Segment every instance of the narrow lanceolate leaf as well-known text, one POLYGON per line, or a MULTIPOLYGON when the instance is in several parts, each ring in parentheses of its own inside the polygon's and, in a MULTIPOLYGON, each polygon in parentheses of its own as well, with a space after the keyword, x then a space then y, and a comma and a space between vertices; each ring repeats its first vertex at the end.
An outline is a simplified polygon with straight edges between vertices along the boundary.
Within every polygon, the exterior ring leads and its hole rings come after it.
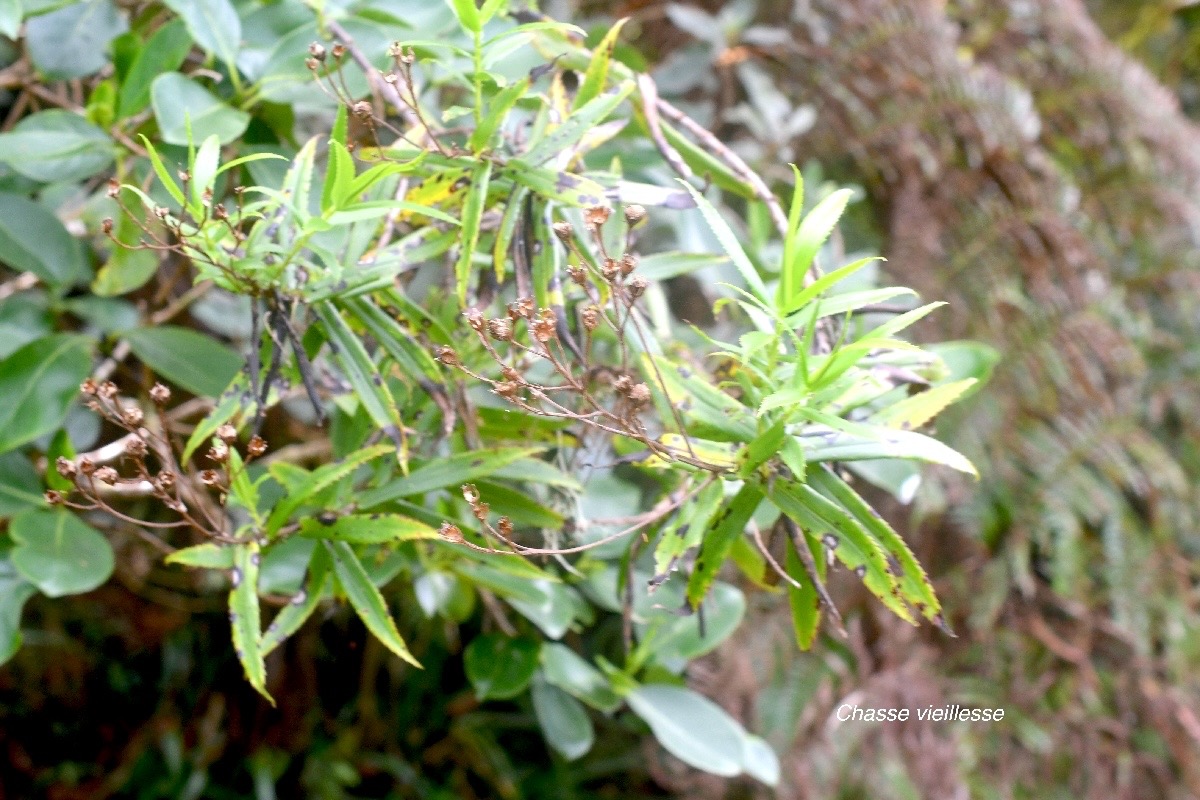
POLYGON ((794 288, 793 293, 783 298, 785 308, 789 305, 790 300, 803 284, 803 276, 807 273, 820 249, 831 234, 853 192, 847 188, 835 192, 821 201, 800 223, 798 228, 792 236, 794 240, 790 249, 790 259, 784 266, 790 285, 794 288))
POLYGON ((420 539, 439 539, 439 534, 435 529, 419 521, 396 514, 353 514, 343 516, 328 524, 315 519, 306 519, 301 524, 301 534, 307 537, 361 544, 378 544, 420 539))
POLYGON ((510 249, 518 222, 521 220, 521 213, 530 190, 523 186, 518 186, 513 191, 506 203, 505 210, 496 234, 493 246, 493 259, 496 277, 498 282, 502 282, 504 278, 510 249))
POLYGON ((542 198, 551 200, 574 207, 587 207, 605 204, 606 190, 599 183, 583 176, 544 167, 538 167, 522 159, 513 159, 508 162, 505 174, 510 177, 517 183, 530 189, 542 198))
POLYGON ((737 538, 743 535, 745 527, 762 499, 762 492, 752 483, 745 483, 738 492, 717 515, 711 529, 706 533, 687 588, 687 598, 693 608, 699 607, 731 550, 737 538))
POLYGON ((979 474, 975 467, 965 456, 934 438, 916 432, 883 428, 881 433, 871 437, 839 432, 835 434, 822 436, 819 440, 803 438, 806 462, 831 462, 898 458, 947 466, 978 478, 979 474))
POLYGON ((633 81, 625 81, 616 88, 598 96, 579 108, 565 121, 531 146, 522 156, 522 161, 535 165, 540 164, 573 147, 581 141, 588 132, 607 117, 627 98, 634 88, 633 81))
POLYGON ((891 406, 880 410, 870 418, 869 422, 903 430, 911 430, 921 427, 932 420, 935 416, 962 396, 979 382, 974 378, 967 378, 931 388, 906 398, 891 406))
POLYGON ((827 468, 814 469, 809 478, 810 484, 825 496, 845 509, 875 538, 888 554, 889 569, 897 579, 904 598, 926 618, 941 624, 941 607, 930 580, 903 538, 851 487, 827 468))
POLYGON ((600 94, 606 84, 613 53, 621 30, 629 18, 625 17, 616 22, 593 51, 593 55, 575 98, 574 105, 576 109, 581 108, 600 94))
POLYGON ((492 162, 484 160, 480 162, 472 172, 471 183, 462 212, 462 232, 461 249, 455 271, 457 295, 461 305, 465 306, 473 259, 479 239, 481 221, 486 202, 492 167, 492 162))
POLYGON ((275 617, 262 636, 260 646, 261 653, 264 657, 295 633, 314 612, 322 600, 331 595, 333 585, 332 564, 329 553, 323 547, 317 547, 314 551, 308 569, 307 577, 302 588, 275 617))
POLYGON ((153 170, 163 186, 167 191, 181 206, 185 204, 185 197, 182 190, 165 166, 156 150, 147 138, 143 135, 138 135, 150 159, 153 170))
POLYGON ((192 546, 175 551, 166 556, 164 562, 168 564, 176 564, 184 566, 214 569, 230 569, 234 567, 235 548, 219 545, 210 542, 192 546))
POLYGON ((351 546, 345 542, 327 542, 326 546, 333 559, 333 568, 339 585, 350 603, 369 631, 396 656, 420 669, 420 664, 410 653, 396 626, 385 601, 379 590, 372 582, 351 546))
MULTIPOLYGON (((823 275, 786 301, 781 310, 785 313, 796 312, 825 292, 838 282, 857 272, 869 264, 883 259, 879 257, 867 257, 853 262, 823 275)), ((797 314, 796 325, 806 322, 812 318, 812 312, 804 308, 803 313, 797 314)))
POLYGON ((371 418, 398 446, 398 453, 402 461, 406 461, 403 443, 403 427, 398 409, 383 377, 367 352, 362 342, 351 330, 337 309, 329 302, 319 304, 315 308, 336 360, 342 368, 346 378, 371 418))
POLYGON ((780 311, 784 310, 792 297, 800 292, 803 286, 804 274, 798 275, 790 268, 793 258, 804 200, 804 186, 802 174, 795 164, 790 164, 795 182, 792 201, 789 210, 787 236, 784 242, 783 260, 778 300, 780 311))
POLYGON ((769 297, 764 284, 756 269, 743 249, 736 236, 722 216, 702 194, 685 181, 680 181, 692 196, 710 228, 742 276, 750 293, 764 303, 769 303, 769 297))
POLYGON ((519 460, 540 453, 543 448, 533 447, 529 448, 503 448, 458 454, 421 465, 409 474, 359 496, 358 507, 363 510, 368 510, 383 503, 405 497, 420 495, 439 489, 459 486, 463 483, 486 477, 519 460))
POLYGON ((866 588, 898 616, 911 623, 916 624, 909 607, 901 596, 898 581, 889 568, 886 550, 847 511, 806 484, 776 480, 770 490, 770 500, 808 533, 822 537, 830 536, 835 555, 845 566, 859 576, 866 588))
POLYGON ((343 144, 335 140, 330 140, 325 180, 322 188, 321 209, 324 215, 340 209, 349 198, 349 190, 356 176, 356 170, 352 156, 343 144))
POLYGON ((249 542, 235 547, 233 568, 231 574, 233 588, 229 596, 229 611, 233 646, 250 684, 274 706, 274 701, 266 689, 266 671, 263 653, 260 646, 261 624, 259 600, 257 590, 260 559, 260 549, 257 543, 249 542))
POLYGON ((479 12, 474 0, 447 0, 448 4, 458 19, 463 28, 469 32, 476 33, 480 32, 482 28, 482 23, 479 12))
POLYGON ((274 507, 266 525, 268 532, 275 532, 310 498, 334 483, 348 476, 360 466, 390 451, 391 447, 385 443, 357 451, 343 461, 323 466, 314 471, 299 485, 290 487, 288 492, 274 507))
POLYGON ((472 152, 478 153, 487 148, 509 113, 515 105, 530 87, 531 80, 528 76, 507 86, 495 96, 489 106, 488 111, 468 140, 468 145, 472 152))
MULTIPOLYGON (((785 570, 801 584, 801 589, 788 585, 788 593, 794 631, 798 647, 805 651, 811 648, 819 628, 821 613, 821 605, 816 586, 806 573, 790 536, 786 543, 785 570)), ((820 577, 824 579, 826 561, 822 554, 816 552, 813 559, 820 577)))
POLYGON ((421 345, 394 317, 386 313, 371 300, 359 297, 338 300, 340 306, 355 316, 368 332, 409 378, 415 379, 422 376, 433 381, 440 380, 439 369, 426 347, 421 345))

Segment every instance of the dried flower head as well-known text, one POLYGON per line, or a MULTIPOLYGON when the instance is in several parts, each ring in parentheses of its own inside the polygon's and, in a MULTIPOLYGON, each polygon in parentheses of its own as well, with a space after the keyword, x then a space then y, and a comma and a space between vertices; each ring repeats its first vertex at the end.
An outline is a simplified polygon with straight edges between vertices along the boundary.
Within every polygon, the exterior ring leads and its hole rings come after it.
POLYGON ((74 477, 77 473, 77 466, 73 461, 67 458, 61 456, 56 459, 56 470, 60 476, 70 479, 74 477))
POLYGON ((218 427, 216 431, 216 437, 227 444, 231 444, 237 440, 237 430, 233 425, 226 423, 218 427))
POLYGON ((129 427, 136 427, 141 425, 144 420, 144 414, 141 408, 137 406, 129 406, 122 411, 122 421, 129 427))
POLYGON ((522 297, 508 305, 508 315, 514 322, 518 319, 532 319, 535 308, 535 303, 533 297, 522 297))
POLYGON ((506 516, 501 516, 496 524, 497 531, 506 539, 512 536, 514 527, 510 518, 506 516))
POLYGON ((619 267, 621 274, 627 276, 636 269, 639 260, 637 255, 633 253, 624 253, 619 261, 619 267))
POLYGON ((120 194, 121 186, 120 182, 113 178, 108 181, 107 188, 107 196, 111 198, 115 198, 120 194))
POLYGON ((644 220, 647 214, 646 209, 640 205, 635 204, 624 207, 624 216, 628 225, 633 226, 644 220))
POLYGON ((89 377, 82 382, 80 386, 80 393, 86 396, 93 396, 97 394, 98 390, 97 384, 93 379, 89 377))
POLYGON ((567 270, 570 279, 579 286, 585 286, 588 284, 587 271, 581 265, 568 265, 567 270))
POLYGON ((608 220, 611 214, 611 210, 604 206, 593 206, 588 208, 584 212, 584 219, 586 224, 590 227, 597 228, 605 224, 608 220))
POLYGON ((199 476, 202 483, 208 486, 217 486, 220 482, 220 475, 216 470, 206 469, 201 471, 199 476))
POLYGON ((155 383, 149 393, 151 400, 158 405, 162 406, 171 400, 171 393, 168 387, 160 383, 155 383))
POLYGON ((472 511, 475 517, 481 522, 486 520, 490 513, 490 507, 488 503, 481 502, 474 505, 472 511))
POLYGON ((474 484, 469 483, 462 485, 461 489, 463 496, 467 503, 473 506, 477 504, 480 500, 480 495, 477 488, 474 484))
POLYGON ((344 57, 346 50, 345 46, 340 42, 334 44, 331 51, 332 54, 335 59, 340 60, 344 57))
POLYGON ((54 490, 46 490, 43 495, 44 499, 49 505, 54 506, 65 504, 65 497, 61 492, 54 490))
POLYGON ((463 313, 471 328, 477 332, 481 332, 484 328, 486 320, 484 314, 480 309, 472 307, 463 313))
POLYGON ((114 222, 112 218, 105 218, 102 222, 101 229, 102 227, 102 232, 106 235, 111 236, 114 228, 114 222))
POLYGON ((93 476, 95 480, 105 484, 111 485, 116 483, 119 479, 119 475, 113 467, 107 466, 96 469, 93 476))
POLYGON ((509 380, 495 382, 494 389, 495 393, 503 397, 508 398, 515 397, 521 387, 517 382, 509 380))
POLYGON ((619 265, 613 258, 605 258, 601 266, 601 273, 606 281, 613 282, 621 274, 619 265))
POLYGON ((371 104, 367 101, 358 101, 350 108, 355 117, 361 120, 367 120, 373 118, 373 110, 371 104))
POLYGON ((207 452, 206 457, 210 460, 217 463, 224 463, 228 460, 229 454, 229 449, 226 443, 218 439, 214 441, 213 445, 207 452))
POLYGON ((641 297, 649 287, 649 282, 644 276, 638 275, 629 282, 628 287, 630 295, 635 299, 641 297))
POLYGON ((247 444, 247 453, 252 458, 256 458, 264 454, 267 449, 267 441, 260 436, 256 435, 251 438, 247 444))
POLYGON ((613 388, 616 393, 623 395, 627 395, 633 386, 633 382, 629 375, 620 375, 613 383, 613 388))
POLYGON ((446 540, 455 543, 462 543, 464 539, 461 529, 458 526, 448 522, 443 522, 439 529, 439 535, 446 540))
POLYGON ((437 359, 443 364, 450 366, 460 366, 461 362, 455 350, 447 345, 439 347, 436 353, 437 359))
POLYGON ((167 470, 162 470, 154 480, 155 486, 161 491, 165 491, 174 486, 176 477, 173 471, 167 470))
POLYGON ((504 318, 495 318, 488 321, 487 326, 489 334, 495 339, 502 341, 510 341, 513 336, 513 325, 511 320, 504 318))
POLYGON ((113 381, 104 381, 98 388, 98 392, 99 396, 105 399, 113 399, 118 393, 118 387, 113 381))
POLYGON ((570 222, 560 221, 553 224, 552 229, 556 236, 565 244, 569 244, 573 236, 573 227, 570 222))
POLYGON ((148 450, 146 442, 140 436, 136 435, 131 437, 127 440, 125 448, 127 453, 135 458, 140 458, 145 456, 148 450))
POLYGON ((96 465, 91 458, 84 456, 79 461, 78 465, 79 471, 85 475, 90 475, 94 473, 96 469, 96 465))
POLYGON ((314 41, 309 46, 308 51, 310 56, 318 61, 322 62, 326 60, 327 54, 326 48, 318 42, 314 41))
POLYGON ((629 390, 629 400, 637 406, 644 405, 650 401, 651 397, 651 392, 648 386, 644 383, 638 383, 629 390))
POLYGON ((543 309, 537 320, 533 322, 531 326, 535 339, 543 344, 555 339, 557 334, 556 327, 556 319, 553 312, 549 309, 543 309))
POLYGON ((585 329, 589 331, 595 330, 598 326, 600 321, 600 311, 598 307, 594 305, 589 305, 582 310, 581 315, 581 321, 585 329))

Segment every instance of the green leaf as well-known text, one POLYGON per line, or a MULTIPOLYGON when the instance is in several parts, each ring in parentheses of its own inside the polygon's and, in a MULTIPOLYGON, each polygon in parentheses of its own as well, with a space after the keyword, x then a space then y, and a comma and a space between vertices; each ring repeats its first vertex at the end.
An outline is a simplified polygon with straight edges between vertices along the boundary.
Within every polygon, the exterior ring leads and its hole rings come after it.
POLYGON ((112 140, 108 134, 79 115, 62 109, 52 109, 33 114, 22 119, 10 132, 0 134, 0 163, 5 163, 17 172, 33 180, 45 183, 57 181, 74 181, 86 179, 108 168, 114 161, 114 148, 112 140))
POLYGON ((671 615, 665 623, 654 630, 651 639, 654 658, 664 664, 690 661, 715 649, 734 632, 743 619, 746 608, 746 599, 741 590, 729 584, 717 582, 713 585, 701 605, 704 616, 703 630, 696 615, 679 617, 671 615))
POLYGON ((9 534, 15 544, 10 556, 13 565, 20 574, 46 596, 58 597, 91 591, 105 582, 112 573, 114 565, 113 550, 103 535, 66 510, 26 510, 10 521, 9 534))
POLYGON ((227 346, 209 336, 188 328, 177 326, 130 329, 123 334, 135 355, 160 377, 198 396, 219 397, 243 366, 243 359, 227 346))
POLYGON ((250 542, 234 546, 234 565, 230 576, 233 584, 228 603, 233 647, 242 666, 248 682, 274 706, 274 701, 266 689, 266 671, 263 652, 260 646, 261 626, 261 612, 257 590, 260 561, 260 549, 257 543, 250 542))
POLYGON ((354 551, 347 542, 326 542, 325 544, 333 558, 334 573, 341 588, 350 603, 369 631, 394 654, 411 665, 420 668, 419 662, 412 656, 397 629, 382 595, 377 587, 373 584, 354 551))
POLYGON ((793 299, 799 295, 804 279, 817 253, 831 234, 853 193, 851 189, 841 189, 824 198, 800 223, 792 238, 789 261, 784 264, 784 282, 792 290, 786 295, 781 296, 779 309, 783 312, 790 311, 799 305, 793 299))
POLYGON ((586 710, 575 698, 548 682, 539 679, 533 682, 531 696, 535 714, 547 744, 569 761, 576 760, 589 752, 595 742, 595 731, 586 710))
POLYGON ((494 135, 500 127, 513 107, 530 88, 530 79, 526 77, 512 83, 499 92, 490 102, 487 113, 473 132, 468 141, 468 145, 472 152, 478 153, 489 146, 494 135))
POLYGON ((36 587, 25 579, 15 568, 7 557, 0 557, 0 666, 12 657, 20 647, 22 640, 20 629, 20 621, 23 608, 27 600, 38 592, 36 587))
POLYGON ((867 257, 853 262, 822 276, 803 289, 781 308, 782 313, 789 313, 796 312, 794 317, 789 318, 789 323, 794 327, 809 322, 812 318, 812 312, 804 307, 821 295, 838 282, 850 276, 870 264, 884 259, 877 257, 867 257))
POLYGON ((0 261, 11 268, 32 272, 54 289, 62 289, 83 282, 88 277, 88 269, 82 250, 57 217, 41 205, 19 195, 0 192, 0 261))
POLYGON ((465 670, 479 700, 513 698, 526 690, 537 667, 539 656, 539 641, 526 638, 515 638, 500 634, 485 634, 475 637, 467 647, 464 654, 465 670))
POLYGON ((304 586, 276 616, 261 637, 260 647, 264 657, 297 631, 314 612, 322 600, 331 595, 333 584, 333 576, 330 571, 332 564, 328 551, 322 547, 318 547, 313 552, 308 568, 308 574, 304 586))
MULTIPOLYGON (((327 169, 322 191, 321 208, 323 213, 341 208, 350 197, 349 190, 356 175, 356 170, 353 158, 342 143, 331 139, 329 145, 327 169)), ((340 224, 333 219, 330 219, 331 224, 340 224)))
POLYGON ((542 645, 541 656, 542 668, 546 681, 604 713, 611 713, 621 705, 621 699, 613 690, 609 681, 602 673, 565 645, 557 642, 547 642, 542 645))
POLYGON ((157 151, 144 135, 138 135, 148 154, 153 170, 168 193, 182 206, 186 204, 186 199, 182 190, 166 167, 157 151))
POLYGON ((927 618, 942 625, 941 606, 933 587, 924 570, 904 540, 853 488, 827 468, 814 470, 809 479, 811 485, 828 498, 842 507, 857 520, 888 554, 890 571, 897 580, 905 599, 927 618))
POLYGON ((111 41, 129 28, 126 19, 112 0, 86 0, 30 19, 26 25, 25 40, 26 49, 35 67, 48 78, 59 80, 78 78, 93 74, 105 66, 109 61, 107 53, 111 41))
POLYGON ((121 84, 118 94, 117 117, 123 120, 140 112, 150 104, 152 83, 157 76, 178 70, 194 44, 182 20, 174 18, 161 27, 141 46, 121 84))
POLYGON ((624 81, 615 88, 591 100, 576 110, 567 119, 530 147, 521 157, 521 163, 537 165, 573 147, 600 122, 608 116, 632 93, 634 86, 633 81, 624 81))
POLYGON ((90 340, 82 336, 57 334, 28 343, 0 362, 0 396, 5 400, 0 406, 0 453, 6 452, 57 429, 65 418, 69 407, 78 394, 80 383, 91 371, 90 340))
POLYGON ((317 314, 335 357, 356 395, 376 425, 392 439, 400 438, 403 427, 395 401, 378 370, 361 341, 350 329, 338 310, 330 303, 321 303, 316 308, 317 314))
POLYGON ((664 280, 681 275, 688 274, 705 268, 722 266, 729 261, 728 257, 716 255, 675 251, 669 251, 647 255, 638 262, 637 273, 650 280, 664 280))
POLYGON ((465 306, 475 252, 478 244, 482 217, 486 203, 488 188, 492 167, 491 161, 485 160, 478 163, 471 174, 471 182, 463 206, 461 249, 455 270, 457 295, 461 306, 465 306))
POLYGON ((482 29, 482 24, 477 6, 475 4, 475 0, 446 0, 449 6, 464 29, 472 33, 479 33, 482 29))
POLYGON ((440 539, 439 531, 414 519, 394 514, 353 514, 339 517, 330 525, 311 518, 303 520, 301 524, 301 534, 307 537, 360 544, 378 544, 419 539, 440 539))
POLYGON ((300 508, 314 496, 328 487, 350 475, 361 466, 391 451, 391 445, 382 444, 358 450, 342 461, 331 464, 327 464, 308 474, 300 482, 290 485, 280 477, 278 468, 293 465, 277 464, 272 466, 271 473, 281 484, 286 486, 288 490, 286 495, 276 503, 266 524, 268 531, 274 534, 300 508))
POLYGON ((631 709, 649 725, 655 737, 666 750, 690 766, 722 777, 734 777, 743 771, 744 732, 739 724, 722 709, 710 700, 689 689, 663 684, 651 684, 637 687, 625 697, 631 709))
POLYGON ((9 452, 0 455, 0 517, 10 517, 27 509, 43 507, 42 485, 34 468, 26 456, 18 452, 9 452))
POLYGON ((804 287, 804 273, 797 274, 789 267, 793 263, 798 230, 804 203, 804 183, 802 174, 795 164, 790 164, 794 177, 794 187, 792 200, 789 209, 787 231, 784 243, 783 261, 781 269, 781 279, 779 287, 779 304, 780 309, 804 287))
POLYGON ((915 429, 924 426, 943 410, 963 396, 979 382, 973 378, 968 378, 963 380, 939 385, 905 398, 900 401, 877 412, 870 419, 871 423, 907 430, 915 429))
MULTIPOLYGON (((784 569, 802 585, 800 589, 788 584, 787 589, 795 636, 799 649, 806 651, 810 649, 818 632, 822 609, 816 587, 807 574, 790 537, 787 538, 784 569)), ((823 552, 813 552, 813 559, 820 577, 824 579, 826 568, 826 561, 823 552)))
POLYGON ((213 569, 232 569, 235 565, 235 551, 233 547, 207 542, 178 550, 166 555, 164 563, 191 567, 213 569))
POLYGON ((682 184, 692 196, 711 230, 742 276, 750 293, 766 304, 769 298, 766 288, 754 265, 746 254, 733 231, 712 204, 698 191, 685 181, 680 180, 682 184))
POLYGON ((710 530, 706 533, 692 573, 688 582, 687 595, 689 602, 693 608, 699 607, 725 561, 737 537, 744 535, 745 527, 762 499, 762 492, 751 483, 745 483, 718 514, 710 530))
POLYGON ((524 159, 516 158, 508 161, 504 174, 519 184, 528 188, 543 198, 556 201, 574 207, 587 207, 605 204, 606 192, 603 186, 592 180, 583 176, 536 166, 524 159))
POLYGON ((239 138, 250 122, 250 115, 228 105, 202 85, 178 72, 170 72, 161 75, 153 81, 151 88, 151 100, 163 141, 172 144, 189 145, 188 128, 190 123, 192 141, 199 141, 215 135, 222 145, 239 138))
MULTIPOLYGON (((23 13, 21 0, 0 0, 0 34, 14 41, 18 39, 23 13)), ((4 634, 0 630, 0 664, 6 659, 4 655, 4 634)))
POLYGON ((761 737, 748 734, 744 734, 743 741, 743 769, 745 773, 768 786, 774 787, 778 785, 781 773, 779 759, 773 748, 761 737))
POLYGON ((192 37, 205 51, 217 57, 231 69, 236 69, 236 60, 241 37, 241 21, 233 5, 227 0, 164 0, 165 4, 183 18, 192 37))
POLYGON ((435 490, 463 484, 489 475, 519 459, 539 453, 543 448, 496 448, 477 452, 461 453, 424 464, 414 469, 407 475, 361 495, 358 499, 359 509, 368 510, 383 503, 401 498, 422 495, 435 490))
POLYGON ((593 54, 576 95, 573 105, 577 110, 597 97, 607 84, 609 68, 621 30, 629 18, 625 17, 619 20, 613 25, 593 51, 593 54))
POLYGON ((823 436, 819 439, 800 439, 805 448, 805 458, 807 462, 831 462, 895 458, 920 461, 947 466, 978 478, 978 472, 972 463, 964 456, 936 439, 916 432, 879 428, 877 433, 870 437, 837 431, 823 436))

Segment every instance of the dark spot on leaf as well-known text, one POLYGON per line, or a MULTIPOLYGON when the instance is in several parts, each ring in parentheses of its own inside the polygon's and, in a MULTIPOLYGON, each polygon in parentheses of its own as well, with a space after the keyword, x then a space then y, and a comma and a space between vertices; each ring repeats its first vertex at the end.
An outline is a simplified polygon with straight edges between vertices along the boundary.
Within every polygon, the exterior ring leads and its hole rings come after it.
POLYGON ((679 538, 683 538, 685 537, 690 526, 685 524, 685 525, 680 526, 676 533, 679 538))
POLYGON ((331 511, 323 511, 317 518, 322 525, 329 526, 333 525, 338 520, 338 515, 331 511))
POLYGON ((235 568, 231 572, 231 583, 234 588, 236 588, 240 585, 242 577, 241 569, 235 568))
POLYGON ((854 568, 854 572, 859 579, 864 578, 867 572, 867 568, 865 564, 861 564, 854 568))
MULTIPOLYGON (((295 605, 301 605, 305 603, 307 599, 307 590, 302 589, 292 598, 291 603, 295 605)), ((275 627, 272 624, 272 629, 275 627)))

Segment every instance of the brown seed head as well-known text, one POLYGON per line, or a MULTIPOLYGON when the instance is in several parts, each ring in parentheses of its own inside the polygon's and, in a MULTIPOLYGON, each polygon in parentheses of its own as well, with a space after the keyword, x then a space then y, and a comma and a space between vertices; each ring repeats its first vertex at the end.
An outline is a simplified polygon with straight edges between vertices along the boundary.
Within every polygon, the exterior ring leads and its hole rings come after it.
POLYGON ((470 327, 477 332, 482 332, 485 325, 485 317, 483 313, 480 309, 472 307, 464 313, 470 327))
POLYGON ((89 396, 93 396, 97 394, 98 390, 97 384, 93 379, 89 377, 80 384, 80 392, 84 395, 89 396))
POLYGON ((102 222, 101 226, 103 234, 107 235, 111 235, 113 231, 114 227, 114 222, 112 218, 105 218, 102 222))
POLYGON ((574 265, 568 265, 567 270, 569 276, 573 282, 580 286, 586 286, 588 282, 587 277, 587 272, 582 266, 574 265))
POLYGON ((636 299, 642 296, 649 286, 649 282, 644 276, 638 275, 631 280, 628 285, 629 292, 632 297, 636 299))
POLYGON ((589 305, 582 310, 581 315, 581 320, 583 325, 587 330, 591 331, 598 327, 600 320, 600 310, 594 305, 589 305))
POLYGON ((96 480, 109 485, 115 484, 119 479, 119 475, 115 469, 109 466, 104 466, 95 470, 93 477, 96 480))
POLYGON ((499 395, 506 398, 511 398, 516 395, 520 387, 518 383, 510 380, 496 382, 494 386, 494 391, 499 395))
POLYGON ((320 42, 313 41, 309 46, 308 51, 310 56, 318 61, 322 62, 326 60, 327 54, 326 48, 320 42))
POLYGON ((439 528, 439 535, 446 540, 455 543, 462 543, 464 539, 461 529, 456 525, 444 521, 439 528))
POLYGON ((217 471, 210 469, 206 469, 201 471, 199 476, 202 483, 208 486, 215 486, 219 484, 220 480, 220 476, 217 471))
POLYGON ((98 388, 98 393, 101 398, 108 399, 114 398, 118 393, 118 388, 116 384, 111 381, 104 381, 98 388))
POLYGON ((629 390, 629 399, 636 405, 640 406, 650 401, 651 397, 651 393, 649 387, 644 383, 638 383, 629 390))
POLYGON ((316 59, 311 57, 307 57, 305 61, 306 68, 310 71, 315 72, 320 68, 320 62, 316 59))
POLYGON ((620 273, 620 268, 617 262, 611 258, 605 258, 601 267, 601 272, 605 280, 611 283, 615 280, 620 273))
POLYGON ((513 524, 510 518, 506 516, 501 516, 495 525, 498 531, 503 537, 508 538, 513 534, 513 524))
POLYGON ((482 502, 475 505, 472 510, 475 517, 481 522, 486 520, 490 513, 490 505, 482 502))
POLYGON ((633 226, 645 219, 647 213, 645 207, 635 204, 624 207, 624 217, 628 225, 633 226))
POLYGON ((636 269, 639 260, 636 254, 630 253, 625 253, 621 258, 619 262, 619 268, 622 275, 628 275, 636 269))
POLYGON ((125 449, 128 454, 136 458, 140 458, 146 455, 148 449, 145 441, 139 436, 134 436, 127 441, 125 449))
POLYGON ((49 505, 54 506, 65 504, 65 497, 61 492, 54 490, 46 490, 43 495, 44 499, 49 505))
POLYGON ((513 336, 513 325, 511 320, 504 318, 495 318, 488 321, 487 326, 489 334, 494 338, 501 341, 510 341, 513 336))
POLYGON ((264 454, 268 446, 266 440, 255 434, 249 441, 247 445, 247 453, 252 458, 256 458, 264 454))
POLYGON ((358 101, 350 108, 355 117, 361 120, 367 120, 373 118, 373 110, 371 104, 366 101, 358 101))
POLYGON ((56 470, 61 477, 68 478, 73 478, 77 472, 77 466, 73 461, 61 456, 56 459, 56 470))
POLYGON ((111 198, 115 198, 119 195, 121 188, 121 183, 114 178, 108 181, 107 188, 107 196, 111 198))
POLYGON ((80 459, 78 465, 79 471, 86 475, 92 475, 96 469, 95 463, 89 458, 85 456, 80 459))
POLYGON ((155 383, 149 393, 151 400, 158 405, 161 406, 169 402, 171 395, 169 388, 160 383, 155 383))
POLYGON ((227 423, 218 427, 216 433, 216 437, 227 444, 232 444, 237 438, 237 429, 232 425, 227 423))
POLYGON ((154 482, 159 489, 164 491, 169 489, 175 485, 175 473, 169 470, 162 470, 156 477, 154 482))
POLYGON ((228 460, 229 454, 229 449, 227 444, 220 440, 216 440, 208 451, 206 455, 209 460, 218 463, 224 463, 228 460))
POLYGON ((446 345, 439 348, 436 354, 437 359, 443 364, 450 366, 461 366, 461 362, 456 352, 450 346, 446 345))
POLYGON ((590 227, 597 228, 605 224, 609 219, 611 212, 609 208, 602 206, 593 206, 585 210, 584 215, 585 223, 590 227))
POLYGON ((565 244, 569 244, 573 236, 573 227, 570 222, 560 221, 553 224, 552 229, 556 236, 565 244))
POLYGON ((633 380, 627 375, 622 375, 613 382, 613 390, 619 394, 627 395, 633 386, 633 380))
POLYGON ((461 490, 464 498, 468 504, 474 506, 480 502, 480 495, 477 488, 474 484, 469 483, 462 485, 461 490))
POLYGON ((331 51, 332 54, 335 59, 340 60, 344 57, 346 50, 345 46, 339 42, 334 44, 331 51))
POLYGON ((131 406, 126 408, 122 412, 122 419, 125 424, 130 427, 136 427, 141 425, 144 420, 144 414, 141 408, 136 406, 131 406))

